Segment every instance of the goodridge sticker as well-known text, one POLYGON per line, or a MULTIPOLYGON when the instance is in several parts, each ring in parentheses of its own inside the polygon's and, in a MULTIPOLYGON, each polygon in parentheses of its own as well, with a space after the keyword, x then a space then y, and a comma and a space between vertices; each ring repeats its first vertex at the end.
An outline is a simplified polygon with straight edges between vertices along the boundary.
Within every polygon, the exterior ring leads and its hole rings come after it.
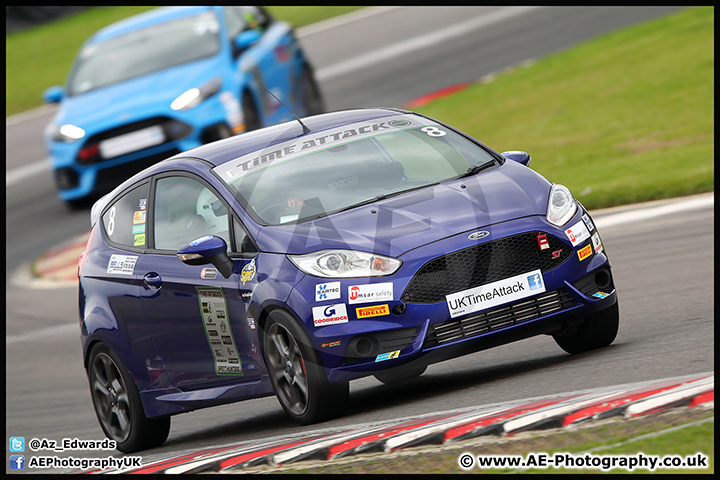
POLYGON ((242 366, 239 356, 227 313, 227 307, 225 298, 221 288, 215 287, 196 287, 205 331, 209 346, 214 358, 215 370, 218 375, 243 375, 242 366))
POLYGON ((334 305, 330 305, 317 307, 313 307, 313 319, 315 327, 344 323, 348 323, 348 318, 346 306, 345 304, 336 304, 334 305))
POLYGON ((522 274, 446 296, 447 303, 451 318, 480 311, 509 302, 545 292, 545 287, 541 271, 540 269, 522 274))

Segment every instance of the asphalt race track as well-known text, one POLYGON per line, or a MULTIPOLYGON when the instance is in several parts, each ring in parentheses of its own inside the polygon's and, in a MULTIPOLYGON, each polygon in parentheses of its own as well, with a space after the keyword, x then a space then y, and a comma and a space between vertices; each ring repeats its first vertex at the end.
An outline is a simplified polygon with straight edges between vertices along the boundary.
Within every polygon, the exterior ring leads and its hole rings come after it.
MULTIPOLYGON (((593 212, 614 269, 621 311, 621 329, 613 345, 600 351, 569 357, 548 336, 535 338, 431 366, 421 378, 402 385, 384 386, 372 377, 352 382, 348 415, 312 428, 334 428, 607 386, 663 379, 714 371, 713 202, 706 200, 696 207, 673 212, 674 201, 641 208, 593 212), (662 215, 646 214, 654 208, 665 208, 662 215)), ((397 106, 444 87, 475 80, 494 71, 565 48, 601 33, 677 10, 677 7, 603 7, 501 8, 493 7, 411 8, 386 8, 343 24, 300 30, 300 37, 314 63, 330 110, 354 107, 397 106)), ((39 289, 24 280, 27 266, 44 252, 89 229, 89 212, 69 212, 57 199, 41 141, 42 130, 52 114, 46 108, 8 119, 6 129, 7 183, 6 200, 6 417, 7 437, 103 439, 102 432, 95 417, 81 360, 75 286, 39 289)), ((249 440, 298 434, 304 429, 291 423, 273 397, 175 416, 167 444, 147 454, 165 454, 249 440)), ((56 456, 103 457, 117 452, 72 452, 56 456)), ((522 149, 522 138, 511 148, 522 149)))

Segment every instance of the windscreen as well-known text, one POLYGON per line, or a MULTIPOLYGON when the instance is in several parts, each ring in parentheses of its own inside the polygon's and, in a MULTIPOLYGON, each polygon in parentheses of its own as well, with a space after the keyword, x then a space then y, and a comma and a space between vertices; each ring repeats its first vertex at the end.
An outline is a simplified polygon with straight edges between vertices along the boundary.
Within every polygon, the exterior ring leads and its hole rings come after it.
POLYGON ((86 46, 80 53, 68 83, 68 91, 71 96, 181 64, 207 57, 216 54, 220 48, 218 20, 214 12, 210 11, 201 14, 156 25, 103 42, 86 46))
POLYGON ((230 161, 213 169, 260 224, 273 225, 312 219, 406 192, 422 188, 466 173, 469 168, 494 161, 494 157, 482 147, 442 125, 415 115, 399 115, 344 126, 306 135, 230 161))

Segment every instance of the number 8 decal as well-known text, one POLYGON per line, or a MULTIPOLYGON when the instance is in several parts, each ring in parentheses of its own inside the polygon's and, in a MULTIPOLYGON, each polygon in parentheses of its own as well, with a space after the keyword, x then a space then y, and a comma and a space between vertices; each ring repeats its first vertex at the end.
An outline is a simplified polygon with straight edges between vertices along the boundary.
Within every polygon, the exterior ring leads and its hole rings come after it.
POLYGON ((429 127, 425 127, 421 128, 421 131, 425 132, 427 135, 435 137, 445 136, 446 132, 436 127, 428 126, 429 127))
POLYGON ((114 232, 115 223, 116 207, 112 206, 108 213, 109 217, 109 221, 107 227, 107 231, 109 236, 112 236, 114 232))

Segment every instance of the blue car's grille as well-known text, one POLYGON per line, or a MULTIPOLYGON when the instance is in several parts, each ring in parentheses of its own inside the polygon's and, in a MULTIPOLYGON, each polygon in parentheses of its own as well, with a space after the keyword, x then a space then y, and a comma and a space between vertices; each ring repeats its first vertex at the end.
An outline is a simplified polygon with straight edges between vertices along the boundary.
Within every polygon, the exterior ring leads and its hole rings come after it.
POLYGON ((471 316, 455 319, 431 326, 425 339, 423 347, 428 348, 450 342, 472 337, 495 330, 533 320, 541 316, 562 310, 573 305, 573 301, 568 293, 561 289, 544 293, 533 298, 520 301, 513 304, 488 310, 471 316))
POLYGON ((98 133, 85 140, 84 146, 81 150, 76 160, 80 165, 89 165, 104 161, 97 146, 101 142, 115 137, 158 125, 162 128, 163 134, 165 139, 165 143, 185 137, 192 133, 192 127, 185 123, 166 117, 154 117, 140 121, 127 124, 98 133))
POLYGON ((529 232, 495 240, 437 257, 423 265, 410 282, 401 297, 403 302, 416 304, 444 302, 446 295, 539 269, 546 272, 559 266, 572 255, 573 250, 569 246, 550 234, 545 234, 550 248, 539 251, 537 240, 538 232, 529 232))

